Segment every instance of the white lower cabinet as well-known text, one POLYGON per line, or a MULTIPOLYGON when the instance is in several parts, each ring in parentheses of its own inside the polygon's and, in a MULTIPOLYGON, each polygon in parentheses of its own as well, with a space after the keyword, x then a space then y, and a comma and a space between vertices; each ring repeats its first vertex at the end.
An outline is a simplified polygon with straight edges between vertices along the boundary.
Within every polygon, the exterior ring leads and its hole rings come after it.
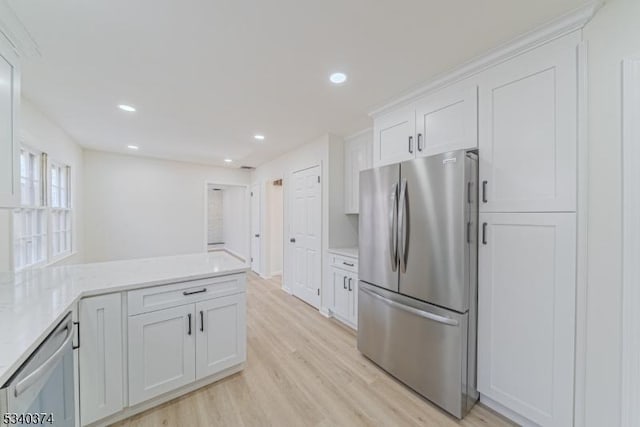
POLYGON ((480 213, 478 353, 478 388, 482 395, 540 426, 568 426, 573 425, 576 258, 576 213, 480 213))
POLYGON ((188 384, 195 380, 195 343, 196 339, 195 312, 194 303, 129 317, 128 325, 129 335, 129 401, 132 406, 172 390, 188 384))
POLYGON ((123 360, 122 307, 121 294, 117 293, 82 299, 79 304, 79 321, 81 326, 79 330, 80 345, 79 352, 80 412, 82 425, 88 424, 118 412, 123 409, 123 360))
POLYGON ((357 260, 338 256, 332 256, 333 261, 330 268, 331 294, 330 309, 334 317, 352 327, 357 329, 357 304, 358 283, 357 266, 357 260))
POLYGON ((205 301, 195 304, 198 319, 198 327, 196 333, 196 378, 201 379, 243 362, 246 358, 246 303, 244 293, 205 301))

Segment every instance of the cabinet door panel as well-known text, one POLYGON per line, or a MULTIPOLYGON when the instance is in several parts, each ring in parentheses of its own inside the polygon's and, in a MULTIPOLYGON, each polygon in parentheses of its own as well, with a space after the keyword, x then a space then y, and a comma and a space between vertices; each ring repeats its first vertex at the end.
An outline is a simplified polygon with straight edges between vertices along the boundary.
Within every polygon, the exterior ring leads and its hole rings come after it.
POLYGON ((0 164, 0 207, 14 207, 19 205, 19 196, 20 192, 19 185, 19 151, 17 142, 18 134, 18 122, 20 91, 20 75, 18 58, 4 37, 0 34, 0 164))
POLYGON ((418 158, 460 149, 470 149, 477 148, 478 143, 477 120, 477 85, 464 81, 428 96, 417 102, 416 107, 416 139, 420 141, 416 145, 418 158))
POLYGON ((244 293, 196 303, 197 328, 196 349, 196 378, 201 379, 243 362, 246 360, 246 305, 244 293))
POLYGON ((122 323, 122 306, 121 295, 118 293, 82 299, 79 304, 80 339, 79 357, 80 407, 81 421, 83 425, 91 423, 120 411, 123 407, 123 346, 122 323))
POLYGON ((521 415, 541 425, 550 426, 572 425, 573 403, 575 303, 575 274, 576 258, 575 213, 541 213, 525 214, 485 213, 480 215, 480 224, 486 224, 484 238, 487 244, 480 244, 479 253, 478 383, 480 392, 521 415))
POLYGON ((339 269, 331 268, 333 297, 332 312, 343 319, 348 319, 350 310, 349 307, 349 292, 347 288, 348 273, 339 269))
POLYGON ((374 122, 374 134, 373 163, 374 167, 396 163, 411 159, 415 157, 415 140, 413 140, 415 132, 415 114, 414 105, 395 111, 386 114, 386 115, 376 118, 374 122))
POLYGON ((481 203, 480 210, 487 212, 576 211, 577 105, 577 72, 576 47, 579 41, 576 35, 572 34, 494 67, 481 75, 479 105, 480 123, 480 181, 484 182, 486 203, 481 203))
POLYGON ((193 304, 181 306, 128 317, 129 338, 129 388, 130 404, 134 405, 187 384, 195 380, 195 339, 196 329, 194 308, 193 304))
POLYGON ((357 330, 358 306, 358 279, 357 275, 353 274, 349 274, 348 278, 350 287, 349 296, 349 312, 348 319, 357 330))

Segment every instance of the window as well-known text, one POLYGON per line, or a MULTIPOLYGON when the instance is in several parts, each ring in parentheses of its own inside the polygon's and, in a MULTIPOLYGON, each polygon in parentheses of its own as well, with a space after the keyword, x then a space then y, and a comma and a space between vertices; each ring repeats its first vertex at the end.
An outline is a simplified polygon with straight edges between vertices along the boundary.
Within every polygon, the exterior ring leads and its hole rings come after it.
POLYGON ((52 257, 57 257, 71 252, 71 226, 70 181, 70 167, 52 162, 50 170, 51 220, 51 251, 52 257))
POLYGON ((43 196, 44 188, 42 176, 43 155, 22 146, 20 153, 21 207, 13 211, 14 259, 14 266, 16 270, 43 263, 47 260, 47 213, 43 203, 43 196))

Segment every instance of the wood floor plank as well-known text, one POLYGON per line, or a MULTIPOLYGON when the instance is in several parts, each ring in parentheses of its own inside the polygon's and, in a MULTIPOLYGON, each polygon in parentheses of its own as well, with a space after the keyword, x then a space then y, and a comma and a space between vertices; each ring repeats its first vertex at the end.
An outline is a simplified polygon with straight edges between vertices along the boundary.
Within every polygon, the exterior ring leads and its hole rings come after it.
POLYGON ((248 345, 247 364, 243 371, 230 377, 118 423, 117 427, 168 426, 241 426, 247 427, 294 426, 333 427, 338 426, 371 426, 498 427, 515 425, 481 405, 477 405, 464 420, 460 421, 448 415, 394 379, 358 352, 355 332, 335 320, 327 319, 316 310, 281 290, 279 279, 264 280, 250 273, 248 278, 247 301, 247 327, 248 345))

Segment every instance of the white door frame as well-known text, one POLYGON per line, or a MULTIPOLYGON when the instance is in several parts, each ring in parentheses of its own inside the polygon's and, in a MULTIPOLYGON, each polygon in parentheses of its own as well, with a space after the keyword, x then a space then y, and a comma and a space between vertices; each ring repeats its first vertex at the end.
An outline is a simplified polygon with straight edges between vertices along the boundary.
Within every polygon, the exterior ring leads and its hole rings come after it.
POLYGON ((622 128, 623 140, 622 158, 623 168, 623 276, 622 315, 622 374, 621 417, 622 427, 640 426, 640 408, 637 404, 640 400, 640 313, 638 309, 640 305, 640 143, 640 125, 637 121, 640 117, 640 55, 623 60, 622 112, 623 120, 622 128))
POLYGON ((249 252, 249 264, 255 273, 264 278, 263 263, 263 230, 264 197, 263 184, 261 181, 257 181, 252 183, 249 189, 250 193, 249 202, 250 200, 249 237, 250 241, 249 252), (254 234, 253 225, 254 221, 253 200, 253 196, 254 188, 257 188, 257 197, 259 197, 257 205, 258 207, 258 232, 260 235, 257 247, 257 255, 258 259, 256 262, 256 269, 253 269, 253 242, 254 234))
MULTIPOLYGON (((245 205, 250 207, 249 189, 249 185, 245 184, 229 183, 218 181, 205 180, 204 185, 204 214, 203 237, 203 251, 208 253, 208 189, 209 185, 230 186, 235 187, 244 188, 245 192, 245 205)), ((247 242, 249 254, 243 254, 250 257, 250 243, 251 245, 250 234, 250 215, 245 215, 245 223, 248 225, 247 242)), ((249 212, 248 208, 245 212, 249 212)))

